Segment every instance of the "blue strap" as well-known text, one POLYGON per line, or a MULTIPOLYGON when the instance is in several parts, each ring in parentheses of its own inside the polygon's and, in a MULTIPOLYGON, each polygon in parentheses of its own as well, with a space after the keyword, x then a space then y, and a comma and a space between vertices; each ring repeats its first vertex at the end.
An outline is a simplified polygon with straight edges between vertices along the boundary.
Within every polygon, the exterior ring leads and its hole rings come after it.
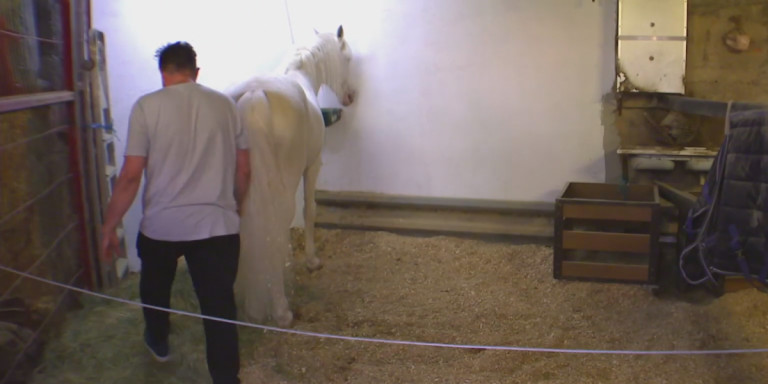
POLYGON ((753 280, 744 256, 741 250, 741 245, 739 239, 738 231, 735 225, 731 224, 728 228, 729 232, 731 236, 731 240, 729 244, 731 248, 736 254, 736 260, 740 268, 742 273, 747 281, 748 282, 754 285, 751 280, 753 280))
POLYGON ((755 280, 752 276, 747 263, 746 259, 743 254, 736 227, 733 223, 729 227, 729 231, 732 237, 730 244, 731 248, 736 252, 736 260, 746 281, 759 290, 765 292, 766 288, 765 287, 766 283, 764 273, 766 269, 764 264, 763 270, 760 274, 759 282, 755 282, 755 280))
POLYGON ((703 188, 702 189, 702 195, 709 206, 710 205, 712 204, 712 200, 711 196, 709 192, 709 184, 704 184, 703 188))
POLYGON ((748 266, 746 262, 746 259, 741 252, 738 252, 736 260, 740 268, 742 273, 747 281, 751 283, 752 283, 752 277, 749 270, 748 266))
POLYGON ((766 280, 768 277, 768 252, 764 251, 764 263, 759 275, 759 279, 762 284, 768 285, 768 281, 767 283, 766 280))
POLYGON ((758 277, 761 283, 765 284, 763 285, 768 285, 768 281, 767 283, 766 280, 768 277, 768 249, 765 248, 765 242, 764 244, 764 248, 763 252, 764 258, 763 265, 759 274, 758 277))
POLYGON ((746 258, 743 256, 742 252, 739 251, 737 255, 737 261, 746 281, 755 288, 759 291, 766 293, 766 284, 764 280, 759 281, 755 281, 751 275, 746 262, 746 258))
POLYGON ((620 182, 619 189, 619 190, 622 196, 623 200, 627 200, 628 199, 629 189, 629 185, 628 180, 623 177, 622 178, 620 182))
POLYGON ((113 129, 113 125, 112 123, 108 123, 106 124, 92 124, 91 123, 90 128, 97 129, 103 129, 106 131, 112 131, 113 129))
POLYGON ((693 228, 693 210, 691 209, 684 225, 684 229, 686 232, 689 239, 693 239, 695 234, 695 232, 693 228))
POLYGON ((739 236, 738 231, 735 225, 731 224, 728 228, 732 239, 731 240, 730 244, 731 248, 734 252, 740 252, 741 250, 741 244, 739 240, 739 236))
POLYGON ((717 235, 715 234, 716 235, 711 235, 703 239, 701 247, 705 248, 711 248, 717 241, 717 235))

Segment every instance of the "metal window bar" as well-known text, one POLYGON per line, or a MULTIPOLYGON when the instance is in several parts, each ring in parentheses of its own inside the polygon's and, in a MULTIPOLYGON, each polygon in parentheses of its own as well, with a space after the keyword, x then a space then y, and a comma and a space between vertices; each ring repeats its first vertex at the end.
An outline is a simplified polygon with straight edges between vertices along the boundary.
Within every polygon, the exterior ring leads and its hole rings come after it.
POLYGON ((75 100, 75 93, 71 91, 54 91, 50 92, 45 92, 30 94, 11 96, 0 97, 0 113, 9 112, 18 110, 38 107, 67 102, 71 102, 75 100))
MULTIPOLYGON (((79 221, 75 220, 66 227, 37 261, 24 271, 27 273, 30 273, 45 259, 55 250, 58 245, 65 237, 68 234, 78 225, 79 221)), ((1 297, 0 295, 0 301, 8 297, 13 290, 17 287, 19 283, 23 280, 23 276, 19 276, 16 280, 6 291, 1 297)))
POLYGON ((0 35, 4 35, 14 37, 18 39, 29 39, 47 43, 56 44, 62 44, 65 42, 62 40, 57 40, 38 37, 36 36, 26 35, 11 31, 4 29, 0 29, 0 35))
MULTIPOLYGON (((87 45, 86 32, 91 28, 91 19, 90 15, 91 5, 91 0, 68 0, 62 2, 62 15, 65 40, 64 49, 67 62, 65 62, 66 81, 68 88, 76 93, 77 97, 73 96, 73 101, 69 106, 72 120, 75 124, 71 127, 70 142, 70 162, 74 177, 75 206, 80 220, 81 246, 82 250, 80 258, 84 271, 86 288, 94 288, 98 283, 96 269, 98 269, 98 247, 94 241, 100 236, 94 232, 96 225, 89 207, 89 201, 94 198, 88 195, 87 185, 94 176, 86 166, 88 160, 84 157, 88 147, 92 147, 94 143, 82 129, 85 125, 84 113, 85 109, 83 96, 87 91, 87 82, 83 81, 88 77, 82 69, 86 55, 87 45)), ((102 177, 97 172, 96 177, 102 177)))
POLYGON ((40 134, 36 135, 11 143, 0 146, 0 153, 14 147, 45 137, 49 135, 65 131, 69 128, 69 125, 61 125, 63 126, 56 127, 40 134))
MULTIPOLYGON (((76 92, 82 92, 82 74, 78 72, 82 58, 83 36, 81 25, 90 26, 89 8, 90 10, 90 0, 61 0, 61 14, 63 21, 64 36, 61 41, 43 37, 23 35, 0 27, 0 40, 9 41, 26 39, 30 41, 37 41, 41 44, 61 44, 64 50, 64 56, 61 61, 66 77, 66 91, 43 92, 5 97, 0 97, 0 113, 62 103, 66 105, 73 123, 69 128, 73 134, 69 135, 71 173, 57 180, 47 189, 10 213, 0 219, 0 225, 7 223, 8 219, 18 214, 49 194, 63 183, 73 183, 76 193, 75 202, 79 205, 78 219, 76 225, 65 230, 70 235, 75 228, 87 237, 89 234, 87 212, 84 207, 85 203, 82 182, 83 174, 81 148, 84 144, 80 134, 83 119, 79 115, 79 102, 76 92)), ((13 361, 8 370, 0 374, 0 384, 8 383, 29 349, 51 325, 55 320, 55 314, 62 310, 70 292, 66 291, 60 295, 52 311, 37 328, 32 337, 13 361)), ((73 285, 79 279, 85 279, 88 286, 92 285, 93 281, 90 256, 93 252, 89 243, 81 238, 84 246, 80 268, 68 284, 73 285)), ((58 244, 54 243, 51 247, 61 247, 61 239, 58 244)))
POLYGON ((0 219, 0 225, 4 224, 8 220, 15 215, 23 211, 36 202, 44 197, 53 190, 61 184, 73 177, 73 173, 69 173, 56 181, 44 191, 30 200, 25 203, 4 217, 0 219))
POLYGON ((46 191, 4 217, 0 219, 0 226, 11 217, 22 211, 47 194, 58 185, 70 178, 74 182, 78 215, 81 221, 79 230, 83 233, 82 245, 84 251, 81 258, 87 279, 86 284, 91 287, 96 281, 93 271, 93 258, 96 252, 90 239, 94 237, 89 226, 92 222, 87 206, 86 194, 84 190, 84 177, 88 177, 83 168, 83 146, 88 147, 80 131, 83 122, 81 109, 82 101, 78 97, 83 91, 83 74, 80 70, 84 56, 85 38, 84 31, 90 29, 90 0, 64 0, 60 2, 63 34, 61 39, 19 33, 0 24, 0 41, 35 40, 45 44, 61 44, 65 54, 61 61, 66 77, 66 90, 0 97, 0 113, 58 104, 66 104, 71 119, 74 123, 69 128, 71 135, 69 135, 71 174, 59 180, 46 191))
MULTIPOLYGON (((59 309, 63 303, 66 296, 71 292, 65 290, 58 298, 56 304, 50 313, 40 325, 33 335, 16 356, 13 362, 9 367, 4 378, 0 382, 0 384, 6 384, 11 377, 13 372, 21 360, 21 357, 26 355, 26 353, 29 348, 40 336, 42 330, 46 329, 53 316, 59 309)), ((82 275, 84 269, 80 269, 69 282, 68 285, 73 285, 78 278, 82 275)))

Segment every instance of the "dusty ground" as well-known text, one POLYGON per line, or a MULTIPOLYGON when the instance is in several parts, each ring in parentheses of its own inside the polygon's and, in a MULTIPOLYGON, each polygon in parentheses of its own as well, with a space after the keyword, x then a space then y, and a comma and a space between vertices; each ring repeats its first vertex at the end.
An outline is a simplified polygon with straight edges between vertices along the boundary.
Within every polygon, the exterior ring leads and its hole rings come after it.
MULTIPOLYGON (((691 301, 654 296, 647 287, 558 281, 552 279, 552 250, 546 247, 443 237, 411 237, 379 232, 318 230, 318 246, 326 267, 310 276, 300 263, 293 263, 293 304, 297 319, 294 329, 350 336, 460 344, 566 348, 639 350, 768 348, 768 296, 752 290, 728 294, 716 300, 691 301)), ((766 354, 673 356, 583 355, 408 346, 334 340, 241 329, 244 383, 732 383, 764 383, 768 365, 766 354)), ((61 339, 50 346, 47 363, 41 370, 37 383, 186 383, 207 382, 202 343, 202 329, 198 320, 173 316, 175 360, 162 366, 151 361, 140 342, 141 319, 139 309, 97 301, 73 316, 61 339)), ((183 271, 179 274, 173 305, 180 309, 196 310, 188 279, 183 271)), ((135 277, 123 286, 122 297, 136 298, 135 277)))

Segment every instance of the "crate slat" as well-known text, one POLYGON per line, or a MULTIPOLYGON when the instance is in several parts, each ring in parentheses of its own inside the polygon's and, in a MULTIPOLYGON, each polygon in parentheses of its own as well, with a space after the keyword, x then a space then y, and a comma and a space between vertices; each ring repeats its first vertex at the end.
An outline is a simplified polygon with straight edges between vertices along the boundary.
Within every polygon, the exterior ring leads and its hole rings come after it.
POLYGON ((582 250, 597 251, 620 252, 642 253, 646 254, 650 252, 650 234, 644 234, 609 233, 603 232, 573 231, 565 230, 562 234, 562 248, 565 250, 582 250))
POLYGON ((561 266, 563 275, 576 278, 610 280, 621 280, 637 282, 643 282, 649 280, 649 267, 646 265, 626 265, 588 262, 570 261, 563 261, 561 266))
POLYGON ((653 185, 640 185, 622 186, 613 184, 597 183, 569 183, 563 192, 561 197, 567 199, 582 199, 606 201, 633 202, 644 202, 653 203, 656 199, 656 191, 653 185))
POLYGON ((602 220, 629 221, 650 222, 652 219, 651 210, 647 207, 624 206, 609 204, 565 204, 563 207, 563 219, 579 219, 602 220))

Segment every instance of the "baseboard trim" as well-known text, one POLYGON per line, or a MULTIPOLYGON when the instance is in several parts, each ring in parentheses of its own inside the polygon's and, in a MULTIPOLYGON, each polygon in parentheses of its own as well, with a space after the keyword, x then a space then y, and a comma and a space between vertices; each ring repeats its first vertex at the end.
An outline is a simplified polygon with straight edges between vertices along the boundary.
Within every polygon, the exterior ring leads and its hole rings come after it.
POLYGON ((483 199, 451 198, 445 198, 386 194, 366 192, 317 190, 315 195, 317 204, 329 206, 361 205, 383 207, 395 207, 417 209, 455 209, 465 211, 492 211, 500 213, 531 214, 554 214, 554 203, 538 201, 529 202, 483 199))
POLYGON ((316 225, 320 227, 335 228, 400 231, 457 235, 488 236, 497 236, 545 240, 553 239, 554 219, 554 206, 550 203, 532 202, 534 203, 485 200, 418 197, 360 192, 344 192, 316 191, 317 210, 316 225))

